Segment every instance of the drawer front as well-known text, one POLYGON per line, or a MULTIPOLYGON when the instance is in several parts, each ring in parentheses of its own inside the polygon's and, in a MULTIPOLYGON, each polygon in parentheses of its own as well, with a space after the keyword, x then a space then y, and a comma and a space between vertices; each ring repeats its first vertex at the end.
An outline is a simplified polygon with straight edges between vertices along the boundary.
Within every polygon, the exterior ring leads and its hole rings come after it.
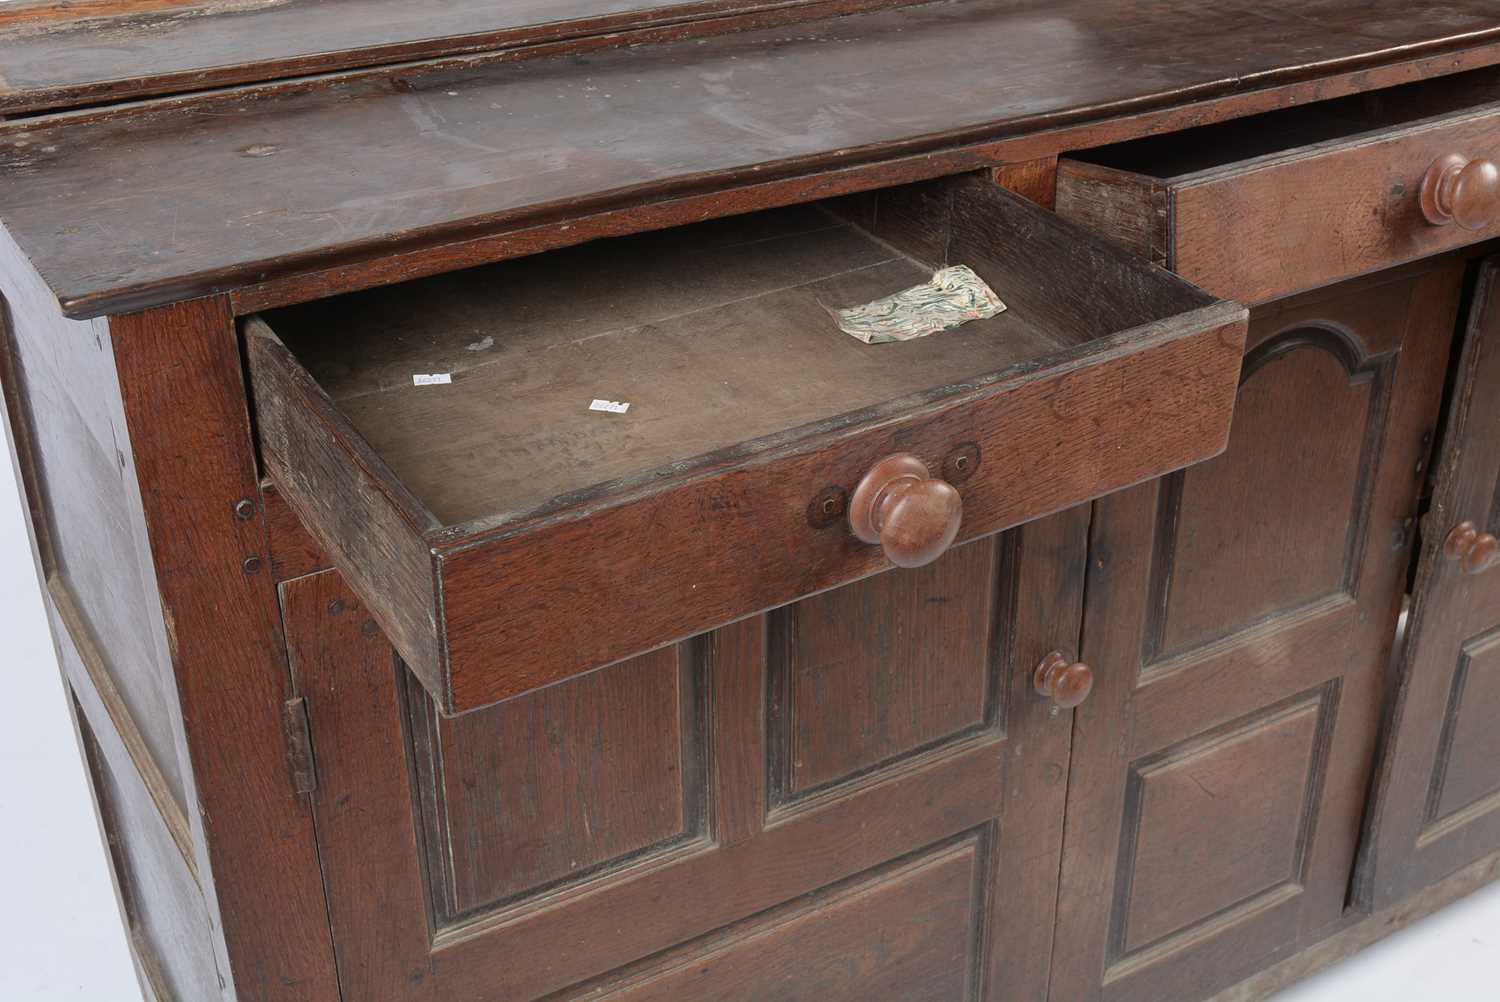
POLYGON ((461 712, 506 699, 899 564, 925 563, 951 543, 986 535, 1216 455, 1227 440, 1245 330, 1244 308, 1217 301, 992 186, 975 203, 1011 226, 985 235, 985 245, 1033 261, 1036 273, 990 272, 1015 315, 1056 327, 1055 348, 1024 364, 723 450, 558 501, 530 514, 443 525, 384 463, 291 350, 258 318, 246 329, 259 428, 267 471, 445 712, 461 712), (1141 317, 1149 303, 1157 318, 1104 336, 1086 332, 1091 309, 1141 317), (867 483, 894 458, 904 475, 885 485, 867 483))
POLYGON ((438 559, 452 663, 482 661, 501 648, 510 652, 507 676, 453 676, 454 708, 482 705, 550 682, 562 665, 569 675, 890 567, 883 550, 854 538, 844 516, 848 497, 867 471, 890 454, 915 454, 932 470, 952 469, 959 457, 973 456, 974 473, 957 484, 963 507, 959 541, 989 534, 1216 455, 1227 441, 1244 327, 1232 320, 1184 338, 1162 332, 1114 359, 1082 361, 1068 372, 974 394, 889 423, 836 436, 794 454, 713 472, 669 492, 648 492, 633 500, 443 552, 438 559), (834 498, 832 517, 821 506, 834 498))
POLYGON ((1500 106, 1492 105, 1406 125, 1313 144, 1179 176, 1159 177, 1076 160, 1063 160, 1059 169, 1058 212, 1111 234, 1208 291, 1252 305, 1500 236, 1500 178, 1493 161, 1500 161, 1500 106))

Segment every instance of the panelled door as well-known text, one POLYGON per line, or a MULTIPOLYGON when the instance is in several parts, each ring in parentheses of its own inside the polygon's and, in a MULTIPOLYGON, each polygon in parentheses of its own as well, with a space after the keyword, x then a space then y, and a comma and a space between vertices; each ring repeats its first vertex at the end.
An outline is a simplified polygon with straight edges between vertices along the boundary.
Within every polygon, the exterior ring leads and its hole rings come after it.
POLYGON ((1360 897, 1378 908, 1500 849, 1500 610, 1500 570, 1494 569, 1500 525, 1500 258, 1491 258, 1480 268, 1435 477, 1433 502, 1421 525, 1423 541, 1394 713, 1381 763, 1367 851, 1361 867, 1360 897))
POLYGON ((1381 712, 1383 680, 1405 582, 1424 460, 1436 422, 1463 268, 1452 261, 1390 272, 1264 307, 1253 315, 1230 443, 1224 455, 1169 477, 1099 500, 1094 507, 1082 657, 1095 670, 1095 691, 1076 713, 1052 988, 1055 1000, 1184 1000, 1204 997, 1316 938, 1345 909, 1381 712))
POLYGON ((1085 507, 960 547, 923 569, 885 573, 653 653, 452 719, 438 715, 339 575, 326 570, 281 585, 291 662, 307 710, 317 774, 313 802, 343 993, 348 1000, 521 1000, 575 998, 762 1000, 1042 1000, 1046 994, 1072 716, 1033 692, 1032 669, 1052 650, 1076 656, 1089 510, 1085 507))

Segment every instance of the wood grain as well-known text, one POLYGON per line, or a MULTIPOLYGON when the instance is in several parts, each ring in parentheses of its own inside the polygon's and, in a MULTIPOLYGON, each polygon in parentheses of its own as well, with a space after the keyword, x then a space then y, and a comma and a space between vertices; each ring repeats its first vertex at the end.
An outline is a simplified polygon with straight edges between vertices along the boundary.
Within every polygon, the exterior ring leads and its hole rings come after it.
POLYGON ((381 611, 381 624, 431 691, 443 692, 448 684, 439 653, 440 641, 431 555, 423 536, 438 524, 359 436, 346 434, 347 422, 265 324, 254 318, 246 326, 245 343, 262 457, 269 477, 282 488, 277 492, 305 525, 314 526, 317 542, 366 601, 381 611), (357 498, 357 519, 347 518, 357 498))
POLYGON ((1493 72, 1483 72, 1416 85, 1374 98, 1359 97, 1309 108, 1292 109, 1085 154, 1083 160, 1063 160, 1059 175, 1059 208, 1063 214, 1097 228, 1218 295, 1253 305, 1456 248, 1500 234, 1500 218, 1470 228, 1432 225, 1422 215, 1423 180, 1433 162, 1445 154, 1500 156, 1496 129, 1500 119, 1500 83, 1493 72))
POLYGON ((778 800, 790 799, 928 747, 969 734, 992 721, 998 701, 992 663, 997 602, 997 547, 994 539, 982 539, 955 550, 928 567, 914 572, 883 574, 803 600, 772 616, 779 620, 780 647, 771 666, 773 740, 784 744, 772 768, 778 800))
POLYGON ((911 1002, 944 1002, 973 995, 975 901, 980 883, 981 845, 970 839, 917 855, 914 859, 834 888, 771 917, 725 931, 699 946, 675 952, 666 962, 609 979, 614 983, 586 989, 579 998, 640 1002, 712 997, 723 1002, 756 1002, 772 997, 780 1002, 857 1002, 881 996, 911 1002))
POLYGON ((4 291, 0 299, 0 368, 44 576, 59 578, 74 597, 80 618, 98 642, 102 663, 180 814, 194 814, 190 767, 186 761, 182 718, 149 554, 137 473, 130 451, 108 321, 77 322, 62 318, 41 282, 12 243, 0 233, 0 260, 4 291))
POLYGON ((1465 518, 1494 531, 1500 480, 1500 443, 1493 433, 1497 410, 1490 387, 1500 368, 1500 265, 1491 257, 1478 270, 1442 446, 1433 469, 1433 501, 1421 525, 1422 551, 1413 586, 1408 636, 1397 670, 1391 717, 1382 750, 1356 888, 1359 901, 1380 909, 1500 847, 1500 800, 1492 737, 1494 715, 1500 707, 1500 686, 1495 685, 1497 582, 1492 574, 1470 575, 1442 553, 1449 527, 1465 518))
POLYGON ((89 0, 45 5, 12 4, 0 11, 0 61, 7 67, 0 81, 0 113, 33 113, 69 107, 457 54, 509 49, 557 48, 559 44, 603 37, 614 45, 637 44, 644 29, 658 29, 652 40, 702 32, 706 23, 718 32, 895 5, 901 0, 706 0, 656 4, 645 0, 513 0, 501 3, 472 0, 423 9, 397 0, 340 0, 337 6, 312 0, 89 0))
MULTIPOLYGON (((133 308, 359 262, 539 224, 569 225, 580 216, 916 154, 932 154, 1051 128, 1132 116, 1246 90, 1313 82, 1300 99, 1375 85, 1372 66, 1444 57, 1390 71, 1386 82, 1458 70, 1470 59, 1496 60, 1500 22, 1488 0, 1459 0, 1419 20, 1398 0, 1379 0, 1354 12, 1338 0, 1222 0, 1196 8, 1190 48, 1174 28, 1182 11, 1174 0, 1085 0, 1062 21, 1030 1, 981 0, 892 10, 808 23, 787 46, 782 28, 592 53, 581 77, 571 57, 463 67, 439 64, 246 90, 130 110, 0 125, 0 162, 11 174, 0 196, 0 216, 73 316, 133 308), (947 68, 964 65, 968 86, 952 88, 947 68), (732 98, 715 93, 725 72, 735 74, 732 98), (446 179, 431 176, 434 163, 448 165, 446 179), (1334 85, 1330 79, 1357 71, 1365 75, 1334 85)), ((963 169, 932 160, 913 163, 909 180, 963 169)), ((1234 97, 1241 114, 1260 100, 1287 101, 1260 91, 1234 97)), ((1008 156, 989 149, 971 167, 992 165, 1008 156)), ((1054 146, 1013 157, 1031 159, 1067 146, 1054 146)), ((762 207, 742 201, 715 214, 762 207)))
POLYGON ((220 297, 112 319, 114 355, 164 615, 171 626, 172 658, 196 786, 212 897, 232 965, 228 976, 241 996, 335 999, 337 990, 309 805, 296 794, 288 772, 281 710, 290 688, 274 585, 268 572, 264 518, 238 519, 237 502, 257 498, 258 487, 237 338, 226 300, 220 297))
POLYGON ((423 1002, 434 997, 427 967, 429 897, 419 861, 422 857, 420 819, 413 813, 397 658, 357 598, 335 571, 324 571, 292 580, 279 587, 289 661, 296 689, 306 701, 317 759, 318 784, 311 798, 317 821, 319 859, 327 880, 327 919, 338 948, 338 980, 345 997, 380 1002, 423 1002), (374 941, 361 934, 374 921, 382 932, 374 941))
POLYGON ((412 699, 413 754, 429 804, 424 805, 431 864, 443 920, 581 878, 629 858, 701 838, 707 828, 700 666, 687 650, 669 647, 599 672, 446 721, 418 688, 412 699))
MULTIPOLYGON (((896 760, 791 805, 767 805, 767 622, 758 616, 685 645, 703 657, 711 837, 663 853, 622 856, 593 872, 455 917, 428 910, 421 819, 435 802, 435 771, 408 767, 409 741, 423 747, 429 739, 404 720, 401 671, 355 595, 333 572, 298 578, 281 586, 293 666, 308 709, 319 760, 318 827, 345 991, 367 998, 579 998, 689 984, 709 997, 755 991, 746 978, 755 958, 780 958, 786 992, 868 993, 871 975, 908 985, 916 998, 989 984, 992 995, 1007 1002, 1043 996, 1070 727, 1029 691, 1031 661, 1053 645, 1076 642, 1088 513, 1085 507, 973 547, 993 580, 971 599, 998 621, 988 669, 1004 690, 993 698, 994 728, 896 760), (854 902, 891 900, 880 889, 900 886, 900 914, 928 917, 911 925, 881 907, 845 921, 854 902), (963 879, 907 882, 896 875, 929 873, 962 858, 963 879), (847 957, 862 974, 821 958, 847 957)), ((590 741, 599 726, 531 711, 568 704, 567 689, 643 688, 641 671, 668 663, 666 652, 449 721, 422 712, 423 723, 444 727, 450 761, 483 758, 499 736, 538 755, 562 755, 548 772, 554 788, 578 793, 572 809, 601 822, 635 807, 657 780, 644 775, 611 787, 588 787, 590 741)), ((476 829, 558 830, 547 807, 518 799, 497 813, 475 815, 476 829)), ((528 768, 506 761, 494 773, 446 781, 477 805, 525 782, 528 768)), ((681 704, 614 699, 608 712, 654 725, 675 738, 681 704)), ((462 851, 498 879, 520 858, 501 841, 487 836, 462 851)), ((894 595, 886 606, 913 620, 928 613, 932 588, 894 595)), ((917 648, 910 674, 934 680, 957 669, 940 655, 917 648)), ((610 832, 565 825, 559 830, 580 853, 609 843, 610 832)), ((877 686, 849 694, 876 720, 881 705, 902 709, 877 686)), ((858 655, 863 675, 878 677, 886 655, 874 648, 858 655)), ((407 699, 429 705, 410 678, 407 699)))
MULTIPOLYGON (((839 521, 809 516, 810 503, 828 489, 848 493, 881 455, 911 451, 937 471, 961 451, 978 464, 962 481, 964 539, 980 536, 1217 453, 1225 440, 1244 315, 972 176, 928 185, 909 197, 952 205, 935 220, 948 261, 967 263, 1007 300, 1010 310, 955 333, 898 345, 864 346, 831 330, 815 301, 800 297, 789 315, 731 297, 712 266, 702 280, 723 307, 685 314, 671 342, 654 339, 678 320, 645 324, 641 339, 618 339, 612 312, 593 327, 539 317, 556 330, 534 350, 504 355, 506 306, 484 290, 505 286, 478 275, 432 284, 427 293, 461 297, 452 325, 444 308, 387 307, 410 349, 328 350, 329 307, 277 318, 359 416, 358 428, 264 325, 251 324, 248 355, 269 472, 445 710, 470 710, 887 567, 881 552, 853 539, 839 521), (471 390, 463 368, 449 389, 391 385, 466 353, 463 340, 486 331, 506 364, 485 361, 471 390), (599 345, 619 359, 624 383, 582 382, 571 405, 556 388, 612 373, 578 364, 567 348, 599 345), (591 414, 583 403, 612 385, 632 388, 636 416, 591 414), (645 552, 638 544, 658 526, 681 525, 686 512, 694 522, 645 552), (748 555, 743 565, 715 559, 726 546, 748 555), (438 563, 436 581, 420 569, 429 548, 438 563), (1045 353, 1018 359, 1011 338, 1045 353), (897 367, 880 350, 910 347, 897 367), (449 525, 423 531, 428 509, 449 525), (715 334, 727 341, 728 360, 711 348, 715 334), (568 626, 587 608, 591 629, 568 626), (658 399, 680 404, 655 414, 658 399)), ((622 298, 623 320, 672 315, 674 305, 637 293, 622 298)), ((763 269, 780 274, 781 261, 748 258, 741 269, 752 284, 763 269)), ((699 272, 683 272, 688 305, 704 305, 699 272)), ((879 235, 917 249, 923 238, 881 228, 879 235)), ((344 311, 375 318, 385 296, 344 311)), ((631 257, 629 240, 613 253, 631 257)))
POLYGON ((1097 669, 1094 692, 1077 711, 1052 991, 1071 997, 1124 1001, 1208 995, 1319 940, 1343 916, 1382 711, 1383 685, 1412 544, 1406 530, 1419 505, 1420 474, 1430 448, 1464 265, 1452 259, 1374 276, 1272 305, 1253 313, 1241 400, 1266 395, 1265 402, 1238 412, 1226 453, 1171 477, 1096 502, 1082 657, 1097 669), (1365 460, 1346 467, 1333 522, 1333 577, 1309 594, 1302 577, 1261 556, 1274 551, 1283 526, 1302 518, 1305 496, 1320 497, 1323 472, 1296 463, 1263 461, 1266 448, 1287 456, 1324 454, 1324 439, 1368 442, 1365 460), (1350 408, 1342 396, 1307 394, 1302 375, 1330 368, 1345 385, 1362 358, 1390 357, 1387 404, 1350 408), (1219 599, 1219 610, 1196 617, 1175 650, 1150 639, 1167 633, 1177 581, 1183 581, 1177 612, 1219 599), (1340 361, 1338 343, 1308 336, 1308 330, 1340 331, 1354 349, 1340 361), (1219 575, 1230 566, 1245 566, 1248 581, 1232 583, 1219 575), (1240 464, 1266 471, 1249 491, 1240 464), (1260 804, 1254 820, 1233 821, 1241 806, 1260 804), (1181 505, 1193 498, 1201 513, 1190 518, 1181 505), (1241 843, 1254 824, 1274 826, 1241 843))

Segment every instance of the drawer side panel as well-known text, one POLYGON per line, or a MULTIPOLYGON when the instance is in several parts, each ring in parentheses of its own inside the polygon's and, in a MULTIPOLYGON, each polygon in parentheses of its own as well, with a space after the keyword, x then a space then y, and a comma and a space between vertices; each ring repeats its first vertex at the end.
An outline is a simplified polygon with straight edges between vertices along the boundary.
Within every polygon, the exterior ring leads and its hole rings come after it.
POLYGON ((257 423, 266 470, 290 506, 322 542, 331 559, 363 599, 412 670, 440 700, 447 689, 440 657, 436 602, 431 560, 422 532, 430 518, 384 470, 379 460, 361 448, 361 441, 267 326, 253 318, 246 327, 246 342, 257 423))

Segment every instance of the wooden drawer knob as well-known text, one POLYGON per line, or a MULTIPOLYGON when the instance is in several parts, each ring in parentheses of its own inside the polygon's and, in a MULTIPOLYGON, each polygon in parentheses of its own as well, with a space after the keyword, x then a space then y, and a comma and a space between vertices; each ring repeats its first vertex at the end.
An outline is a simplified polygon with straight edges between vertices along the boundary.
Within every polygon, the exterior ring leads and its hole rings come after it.
POLYGON ((1067 709, 1076 707, 1085 701, 1091 692, 1093 684, 1092 669, 1080 662, 1072 662, 1060 652, 1055 651, 1048 654, 1037 667, 1034 674, 1034 686, 1038 694, 1051 699, 1058 708, 1067 709))
POLYGON ((1463 572, 1470 575, 1480 574, 1494 566, 1500 557, 1500 543, 1494 535, 1486 532, 1480 532, 1473 522, 1466 520, 1455 526, 1444 540, 1443 550, 1448 559, 1458 562, 1463 572))
POLYGON ((849 523, 854 536, 867 543, 880 543, 888 559, 897 566, 916 567, 932 562, 949 548, 956 537, 961 522, 962 502, 958 490, 944 480, 931 478, 927 467, 917 456, 902 452, 883 459, 868 471, 856 488, 849 503, 849 523))
POLYGON ((1500 170, 1493 161, 1483 158, 1469 159, 1457 154, 1448 154, 1433 163, 1423 178, 1420 195, 1422 211, 1429 222, 1435 225, 1454 223, 1467 230, 1481 230, 1494 223, 1500 215, 1500 170))

